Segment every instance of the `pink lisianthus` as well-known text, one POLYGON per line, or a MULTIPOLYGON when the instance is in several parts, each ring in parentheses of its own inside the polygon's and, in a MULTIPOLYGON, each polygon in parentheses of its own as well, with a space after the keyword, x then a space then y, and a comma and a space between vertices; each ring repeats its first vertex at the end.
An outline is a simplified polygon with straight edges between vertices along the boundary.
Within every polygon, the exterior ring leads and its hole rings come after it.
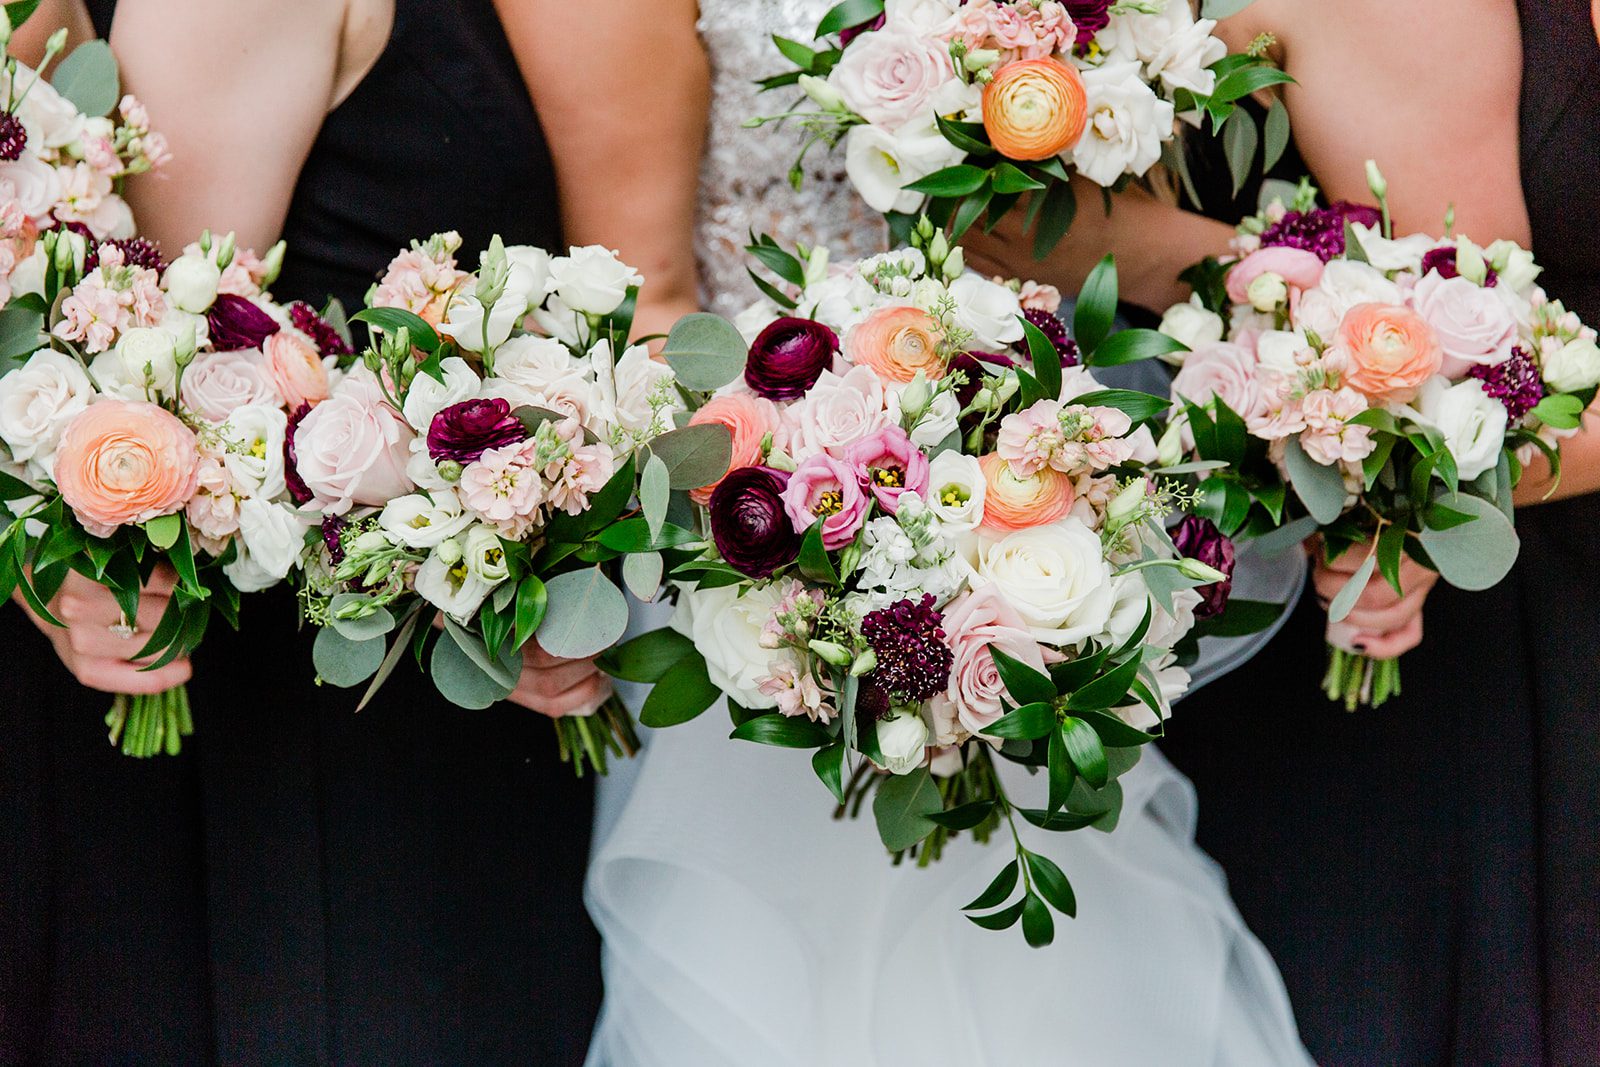
POLYGON ((846 451, 844 462, 855 467, 859 476, 884 510, 891 515, 897 513, 900 495, 905 492, 920 493, 926 489, 929 479, 929 461, 901 428, 891 426, 857 442, 846 451))
POLYGON ((1313 288, 1320 282, 1325 266, 1322 260, 1314 253, 1301 249, 1285 246, 1274 246, 1253 251, 1228 271, 1226 285, 1229 298, 1235 304, 1249 304, 1248 288, 1250 284, 1263 274, 1272 273, 1279 275, 1291 289, 1303 291, 1313 288))
POLYGON ((534 524, 546 499, 546 483, 536 465, 539 444, 535 439, 486 450, 479 459, 465 466, 457 489, 464 507, 497 528, 508 538, 520 540, 534 524))
POLYGON ((774 663, 772 673, 758 684, 759 691, 775 700, 780 714, 791 717, 804 716, 814 722, 829 723, 836 712, 827 695, 810 671, 802 669, 788 656, 774 663))
POLYGON ((824 454, 810 456, 792 475, 783 494, 785 508, 797 532, 805 533, 819 518, 823 524, 822 542, 825 549, 834 550, 849 544, 864 524, 872 498, 864 491, 858 472, 851 464, 824 454))
POLYGON ((205 451, 200 458, 196 492, 187 504, 186 513, 191 529, 195 532, 202 548, 214 555, 220 555, 228 540, 239 528, 239 498, 235 495, 226 467, 219 456, 205 451))
POLYGON ((1324 389, 1314 390, 1306 394, 1301 404, 1301 414, 1306 427, 1299 439, 1302 447, 1311 458, 1324 465, 1358 462, 1371 454, 1375 447, 1370 428, 1360 425, 1349 425, 1347 421, 1368 409, 1366 398, 1356 390, 1345 387, 1335 391, 1324 389))
POLYGON ((1047 667, 1041 645, 1029 634, 1026 624, 994 585, 985 585, 959 597, 944 608, 942 626, 954 658, 946 690, 931 699, 936 744, 952 744, 982 731, 1001 717, 1006 690, 990 650, 992 646, 1041 672, 1047 667))
POLYGON ((557 432, 569 449, 566 458, 550 463, 543 473, 548 484, 546 500, 550 507, 575 516, 587 508, 590 495, 601 490, 615 472, 614 456, 610 448, 603 444, 585 445, 582 425, 574 418, 565 420, 557 426, 557 432))

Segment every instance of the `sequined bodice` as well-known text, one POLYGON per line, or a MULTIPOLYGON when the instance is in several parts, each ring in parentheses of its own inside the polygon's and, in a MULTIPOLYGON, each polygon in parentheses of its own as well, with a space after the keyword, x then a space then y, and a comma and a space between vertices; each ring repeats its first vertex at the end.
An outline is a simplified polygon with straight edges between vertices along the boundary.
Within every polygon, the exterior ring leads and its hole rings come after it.
POLYGON ((771 125, 753 130, 742 126, 753 115, 781 113, 799 97, 793 88, 760 93, 755 82, 788 66, 771 41, 772 34, 810 42, 813 29, 835 0, 701 0, 699 27, 712 67, 712 95, 706 152, 701 172, 696 239, 703 302, 709 309, 730 317, 760 296, 745 272, 749 258, 744 252, 750 231, 770 234, 787 248, 799 243, 828 246, 836 261, 873 254, 886 248, 887 232, 881 217, 862 202, 845 177, 842 148, 831 153, 821 144, 807 153, 803 185, 796 191, 787 177, 802 142, 796 129, 771 125))

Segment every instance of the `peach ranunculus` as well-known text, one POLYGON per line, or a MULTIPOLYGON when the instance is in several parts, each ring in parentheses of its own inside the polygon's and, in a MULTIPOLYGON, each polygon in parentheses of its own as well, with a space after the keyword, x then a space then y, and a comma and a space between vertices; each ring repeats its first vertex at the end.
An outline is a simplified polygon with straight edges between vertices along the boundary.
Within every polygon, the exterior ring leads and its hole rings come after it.
POLYGON ((1348 361, 1345 383, 1376 400, 1409 400, 1424 381, 1440 371, 1443 359, 1442 349, 1433 328, 1418 314, 1404 307, 1374 303, 1355 305, 1344 317, 1338 331, 1338 346, 1348 361))
POLYGON ((118 526, 139 524, 181 509, 196 491, 199 463, 197 437, 176 417, 152 402, 103 399, 76 416, 64 431, 55 459, 54 477, 62 497, 91 536, 109 537, 118 526))
POLYGON ((985 497, 982 527, 987 531, 1005 533, 1055 522, 1067 514, 1076 498, 1071 477, 1047 466, 1026 477, 1017 475, 1007 461, 997 452, 979 457, 979 464, 985 479, 985 497))
POLYGON ((305 404, 316 405, 329 396, 329 378, 321 356, 313 343, 300 330, 284 328, 266 338, 262 347, 269 376, 292 412, 305 404))
POLYGON ((983 124, 995 149, 1008 158, 1027 161, 1048 159, 1073 146, 1081 138, 1087 119, 1087 94, 1081 77, 1074 68, 1053 58, 1016 60, 999 67, 992 82, 983 90, 982 105, 983 124))
POLYGON ((909 383, 920 370, 930 381, 942 378, 947 371, 939 349, 943 334, 937 321, 925 311, 907 304, 880 308, 849 331, 845 338, 844 353, 853 364, 872 368, 884 382, 909 383))
MULTIPOLYGON (((695 412, 688 425, 717 424, 725 426, 733 437, 728 471, 760 463, 762 440, 769 434, 776 434, 781 423, 777 407, 768 399, 745 393, 735 393, 715 397, 695 412)), ((697 504, 708 504, 713 491, 720 480, 691 491, 690 496, 697 504)))

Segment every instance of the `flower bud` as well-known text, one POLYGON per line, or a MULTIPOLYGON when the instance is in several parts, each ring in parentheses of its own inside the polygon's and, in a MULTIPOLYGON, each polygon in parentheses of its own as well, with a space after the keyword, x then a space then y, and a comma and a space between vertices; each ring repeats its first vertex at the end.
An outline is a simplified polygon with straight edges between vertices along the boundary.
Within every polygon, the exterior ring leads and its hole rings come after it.
POLYGON ((1259 275, 1249 283, 1246 292, 1249 302, 1255 310, 1265 313, 1274 311, 1283 305, 1288 296, 1288 289, 1284 278, 1275 272, 1267 271, 1259 275))
POLYGON ((925 412, 932 398, 932 392, 924 371, 919 369, 911 381, 904 388, 900 394, 899 401, 904 428, 909 429, 915 425, 925 412))
POLYGON ((163 274, 162 284, 172 305, 183 311, 193 314, 204 314, 216 300, 221 273, 216 264, 207 256, 186 255, 172 262, 163 274))
POLYGON ((799 77, 799 86, 812 101, 825 111, 841 113, 847 113, 849 109, 841 93, 824 79, 804 74, 799 77))
POLYGON ((884 766, 891 773, 897 775, 909 774, 921 767, 926 760, 929 732, 926 724, 917 713, 909 713, 879 720, 876 730, 878 744, 884 758, 884 766))
POLYGON ((280 240, 270 248, 262 261, 263 269, 262 287, 268 288, 276 281, 280 274, 284 263, 287 242, 280 240))
POLYGON ((855 677, 862 677, 877 668, 877 658, 875 652, 869 648, 855 659, 850 668, 850 674, 855 677))
POLYGON ((960 247, 955 247, 944 260, 942 273, 945 278, 952 281, 961 276, 965 271, 964 258, 964 250, 960 247))
POLYGON ((1227 579, 1228 575, 1195 559, 1184 557, 1178 561, 1178 567, 1181 573, 1193 580, 1209 583, 1221 582, 1227 579))
POLYGON ((453 483, 458 482, 462 475, 464 468, 462 464, 453 460, 444 460, 437 464, 436 469, 439 476, 447 482, 453 483))
POLYGON ((935 233, 928 246, 927 257, 930 263, 936 266, 942 265, 951 251, 949 242, 944 232, 940 230, 935 233))
POLYGON ((830 259, 829 249, 825 246, 819 246, 811 250, 805 261, 803 280, 806 287, 818 284, 827 278, 830 259))
POLYGON ((846 667, 852 664, 853 657, 849 650, 837 643, 819 640, 812 640, 807 643, 807 647, 820 658, 831 665, 837 667, 846 667))
POLYGON ((1185 455, 1183 432, 1185 422, 1184 418, 1174 418, 1163 433, 1157 445, 1158 462, 1161 467, 1171 467, 1182 463, 1185 455))
POLYGON ((1460 237, 1457 242, 1456 259, 1456 267, 1459 275, 1481 286, 1486 281, 1488 267, 1483 250, 1466 237, 1460 237))
POLYGON ((1365 164, 1366 177, 1369 188, 1375 197, 1381 201, 1386 198, 1388 186, 1386 181, 1374 160, 1368 159, 1365 164))
POLYGON ((370 530, 361 535, 356 539, 352 548, 355 553, 367 554, 384 551, 390 546, 387 537, 380 530, 370 530))
POLYGON ((232 263, 236 250, 236 234, 231 231, 224 236, 220 243, 215 258, 216 265, 221 269, 225 269, 232 263))
POLYGON ((775 470, 791 473, 797 469, 797 464, 783 449, 771 449, 767 454, 765 465, 775 470))
POLYGON ((978 49, 967 53, 963 60, 963 66, 968 73, 974 74, 991 68, 1001 60, 1001 54, 998 50, 990 49, 978 49))
POLYGON ((1114 528, 1123 526, 1137 518, 1143 511, 1148 495, 1148 484, 1145 478, 1141 477, 1133 480, 1125 487, 1120 490, 1107 506, 1106 515, 1107 525, 1114 528))
POLYGON ((448 567, 460 562, 463 556, 463 548, 457 539, 451 538, 439 544, 434 550, 435 555, 448 567))

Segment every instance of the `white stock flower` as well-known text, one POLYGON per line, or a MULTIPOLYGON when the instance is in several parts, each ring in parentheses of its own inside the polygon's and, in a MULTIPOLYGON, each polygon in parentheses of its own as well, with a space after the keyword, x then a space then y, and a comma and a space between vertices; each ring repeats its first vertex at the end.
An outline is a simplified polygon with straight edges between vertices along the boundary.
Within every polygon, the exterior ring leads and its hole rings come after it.
POLYGON ((468 623, 491 591, 493 586, 470 573, 458 547, 449 554, 451 562, 445 562, 439 547, 435 548, 417 570, 414 582, 415 590, 422 598, 461 624, 468 623))
POLYGON ((1165 8, 1153 14, 1133 13, 1113 16, 1109 29, 1114 40, 1113 53, 1118 60, 1133 57, 1144 63, 1148 78, 1161 81, 1169 93, 1178 89, 1187 89, 1199 95, 1209 95, 1215 86, 1215 75, 1208 67, 1227 54, 1226 46, 1212 35, 1216 20, 1208 19, 1195 20, 1188 0, 1167 0, 1165 8))
POLYGON ((48 475, 52 471, 54 456, 61 434, 72 419, 87 408, 95 395, 95 389, 79 361, 63 353, 47 348, 35 352, 24 365, 0 377, 0 439, 4 440, 13 460, 31 463, 48 475))
POLYGON ((775 697, 761 692, 759 686, 788 653, 781 649, 766 649, 761 646, 761 631, 780 601, 781 586, 777 582, 747 590, 742 597, 734 586, 708 590, 684 589, 670 626, 689 637, 706 658, 709 680, 737 703, 749 709, 770 709, 778 706, 775 697))
POLYGON ((570 248, 568 256, 550 259, 550 290, 567 306, 584 314, 609 315, 621 305, 629 287, 643 285, 644 279, 640 273, 620 261, 616 252, 597 245, 570 248))
POLYGON ((413 493, 390 500, 378 515, 378 524, 391 541, 411 548, 430 549, 453 537, 473 523, 473 517, 464 511, 457 494, 453 489, 439 489, 426 494, 413 493))
POLYGON ((1000 351, 1025 337, 1021 319, 1022 309, 1017 294, 1008 288, 970 271, 951 282, 948 291, 956 306, 954 316, 955 324, 969 331, 977 345, 989 350, 1000 351))
POLYGON ((473 398, 479 391, 481 384, 479 377, 462 358, 452 356, 441 361, 440 369, 444 379, 442 383, 426 373, 418 372, 410 385, 403 407, 403 413, 410 426, 420 434, 427 434, 435 416, 446 407, 473 398))
POLYGON ((1034 637, 1044 643, 1060 646, 1074 645, 1103 633, 1115 600, 1111 570, 1103 556, 1099 536, 1079 519, 1069 516, 1053 525, 1018 530, 981 548, 976 568, 979 575, 993 583, 1029 626, 1034 637))
POLYGON ((1173 135, 1174 108, 1170 102, 1160 99, 1143 80, 1138 62, 1111 62, 1083 73, 1088 109, 1087 127, 1072 150, 1072 164, 1086 178, 1108 188, 1126 173, 1142 176, 1160 157, 1162 143, 1173 135))

